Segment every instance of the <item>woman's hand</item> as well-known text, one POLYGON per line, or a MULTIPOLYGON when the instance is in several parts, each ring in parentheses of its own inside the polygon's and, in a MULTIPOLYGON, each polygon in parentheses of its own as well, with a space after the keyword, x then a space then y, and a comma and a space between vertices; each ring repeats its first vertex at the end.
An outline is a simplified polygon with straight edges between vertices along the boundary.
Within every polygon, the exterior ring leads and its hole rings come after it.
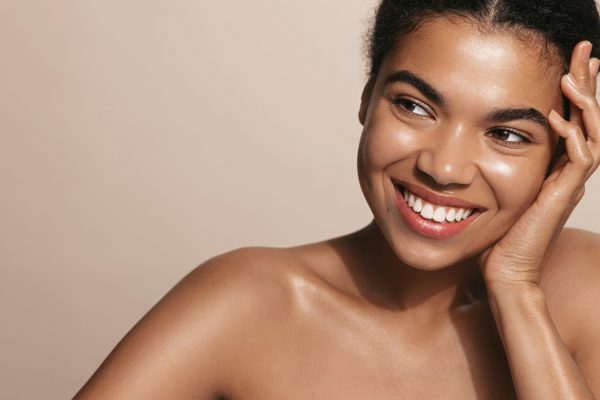
POLYGON ((558 235, 575 206, 583 196, 585 182, 598 166, 600 159, 600 107, 596 98, 596 78, 600 64, 598 59, 590 59, 591 43, 585 41, 577 44, 572 55, 569 73, 563 76, 561 82, 561 91, 571 101, 570 120, 565 120, 553 109, 548 116, 550 128, 563 138, 565 143, 565 151, 558 160, 552 172, 545 181, 535 201, 517 221, 511 229, 491 248, 482 255, 480 261, 483 277, 488 287, 529 287, 538 285, 543 263, 552 242, 558 235))

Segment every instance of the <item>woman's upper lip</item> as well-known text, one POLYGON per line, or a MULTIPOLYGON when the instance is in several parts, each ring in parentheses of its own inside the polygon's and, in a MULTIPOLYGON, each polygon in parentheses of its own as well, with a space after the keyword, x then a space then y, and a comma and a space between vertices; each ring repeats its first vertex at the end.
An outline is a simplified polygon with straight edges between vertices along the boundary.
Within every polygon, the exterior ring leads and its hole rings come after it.
POLYGON ((435 205, 452 207, 457 208, 464 208, 477 209, 481 211, 485 211, 485 207, 462 199, 443 194, 435 193, 423 187, 411 183, 393 180, 393 184, 402 186, 417 196, 430 203, 435 205))

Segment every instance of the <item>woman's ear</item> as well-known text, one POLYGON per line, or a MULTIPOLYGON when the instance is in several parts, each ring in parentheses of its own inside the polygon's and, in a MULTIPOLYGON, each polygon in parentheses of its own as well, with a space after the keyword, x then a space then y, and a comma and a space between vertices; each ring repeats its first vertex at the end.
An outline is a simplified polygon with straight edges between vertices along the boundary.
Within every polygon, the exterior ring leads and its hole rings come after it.
POLYGON ((365 85, 361 97, 361 101, 358 115, 361 125, 364 125, 366 120, 367 112, 372 93, 373 87, 374 87, 375 79, 374 78, 370 78, 365 85))

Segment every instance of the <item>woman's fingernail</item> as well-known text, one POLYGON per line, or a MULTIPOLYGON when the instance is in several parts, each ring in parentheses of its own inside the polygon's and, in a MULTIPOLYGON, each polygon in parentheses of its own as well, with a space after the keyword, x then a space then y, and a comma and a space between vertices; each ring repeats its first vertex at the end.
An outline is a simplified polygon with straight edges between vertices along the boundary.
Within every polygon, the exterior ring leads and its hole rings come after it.
POLYGON ((592 50, 592 43, 587 40, 583 40, 585 41, 580 41, 575 48, 573 53, 572 56, 577 58, 581 60, 589 60, 592 50))

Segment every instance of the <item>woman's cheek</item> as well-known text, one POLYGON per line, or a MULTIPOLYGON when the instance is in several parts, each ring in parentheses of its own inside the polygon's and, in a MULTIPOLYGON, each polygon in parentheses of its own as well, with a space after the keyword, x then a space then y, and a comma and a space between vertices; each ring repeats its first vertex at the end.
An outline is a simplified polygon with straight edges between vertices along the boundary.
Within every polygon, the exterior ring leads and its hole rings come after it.
POLYGON ((376 123, 366 124, 361 137, 358 155, 358 171, 359 181, 363 194, 373 213, 383 221, 388 220, 383 214, 394 204, 387 204, 394 195, 386 192, 390 189, 388 168, 405 159, 418 149, 416 140, 411 133, 397 128, 398 123, 396 120, 394 124, 376 123))
POLYGON ((532 203, 535 199, 542 185, 544 178, 545 169, 538 167, 544 163, 533 162, 533 158, 529 157, 512 157, 498 156, 500 157, 490 158, 481 162, 481 169, 484 180, 488 182, 495 196, 499 214, 503 214, 509 219, 514 222, 532 203))
POLYGON ((397 122, 394 127, 386 126, 382 124, 371 124, 365 128, 361 142, 361 152, 362 158, 368 171, 372 173, 377 173, 382 171, 389 166, 401 160, 407 159, 413 154, 418 152, 419 147, 417 135, 409 129, 402 129, 397 122))

